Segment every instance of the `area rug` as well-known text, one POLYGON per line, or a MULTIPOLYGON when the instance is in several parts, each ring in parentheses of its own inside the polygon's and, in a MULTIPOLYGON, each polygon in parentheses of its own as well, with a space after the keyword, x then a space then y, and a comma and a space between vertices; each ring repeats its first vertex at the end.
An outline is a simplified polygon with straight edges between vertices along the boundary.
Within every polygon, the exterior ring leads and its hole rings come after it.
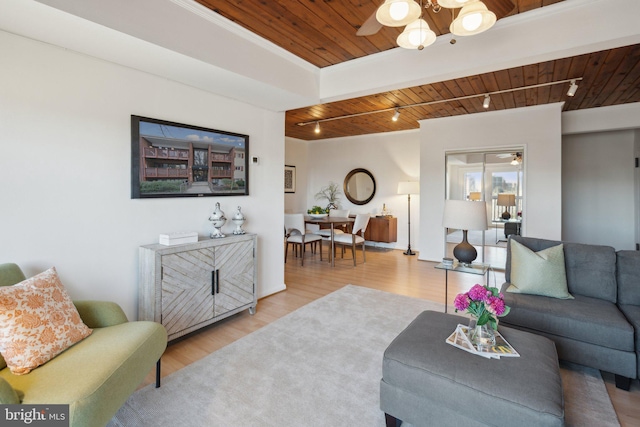
MULTIPOLYGON (((423 310, 443 310, 443 305, 349 284, 341 289, 313 302, 188 366, 164 378, 161 388, 157 389, 150 385, 134 393, 111 421, 109 426, 155 426, 179 427, 208 426, 243 427, 291 426, 320 427, 342 425, 353 427, 385 426, 384 415, 379 408, 379 383, 381 376, 383 352, 392 340, 423 310)), ((619 426, 599 371, 568 365, 563 368, 563 383, 572 385, 565 392, 567 426, 619 426)))

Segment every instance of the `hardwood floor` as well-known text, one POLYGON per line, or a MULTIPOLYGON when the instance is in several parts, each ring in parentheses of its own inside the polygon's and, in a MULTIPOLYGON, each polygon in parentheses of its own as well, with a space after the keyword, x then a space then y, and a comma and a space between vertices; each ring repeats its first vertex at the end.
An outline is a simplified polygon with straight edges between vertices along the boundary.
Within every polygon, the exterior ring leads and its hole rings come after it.
MULTIPOLYGON (((318 255, 307 253, 304 267, 300 267, 300 259, 290 257, 285 265, 285 280, 287 290, 259 300, 256 314, 252 316, 246 311, 217 323, 170 344, 162 358, 162 373, 163 377, 184 367, 314 300, 330 293, 348 284, 352 284, 443 303, 445 295, 445 272, 434 268, 434 263, 417 260, 417 256, 404 256, 400 250, 367 249, 367 263, 362 263, 362 252, 357 252, 357 267, 353 266, 349 250, 343 259, 337 258, 335 267, 331 268, 325 256, 321 262, 318 255)), ((631 391, 627 392, 615 388, 613 375, 603 373, 604 380, 622 427, 640 426, 640 385, 637 379, 632 382, 631 391)), ((468 290, 473 284, 482 282, 482 277, 467 274, 449 273, 448 303, 450 307, 457 293, 468 290)), ((500 287, 505 277, 501 271, 490 271, 490 284, 500 287)), ((155 382, 155 374, 151 371, 142 386, 155 382)))

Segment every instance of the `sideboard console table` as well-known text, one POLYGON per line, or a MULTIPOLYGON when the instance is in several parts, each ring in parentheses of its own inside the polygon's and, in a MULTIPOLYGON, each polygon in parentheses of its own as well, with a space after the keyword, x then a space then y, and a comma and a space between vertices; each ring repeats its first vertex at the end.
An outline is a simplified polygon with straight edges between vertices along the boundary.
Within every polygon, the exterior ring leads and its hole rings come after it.
POLYGON ((395 217, 383 216, 371 217, 366 230, 365 231, 365 240, 368 241, 391 243, 397 241, 397 218, 395 217))
POLYGON ((169 341, 247 309, 254 315, 257 303, 256 290, 256 247, 257 237, 254 233, 214 239, 201 237, 199 242, 169 246, 158 244, 145 245, 139 248, 139 320, 149 320, 161 323, 167 330, 169 341))

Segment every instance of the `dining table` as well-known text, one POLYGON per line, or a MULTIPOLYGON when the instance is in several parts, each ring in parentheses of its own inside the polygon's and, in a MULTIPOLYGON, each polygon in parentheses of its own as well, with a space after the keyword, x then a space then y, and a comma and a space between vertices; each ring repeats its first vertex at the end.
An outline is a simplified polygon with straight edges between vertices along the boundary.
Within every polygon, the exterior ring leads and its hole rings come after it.
POLYGON ((331 244, 329 257, 331 266, 334 267, 335 265, 335 253, 334 230, 335 226, 347 225, 350 231, 352 225, 355 221, 355 218, 343 217, 333 217, 328 215, 320 218, 317 217, 305 216, 305 223, 310 224, 317 224, 322 228, 323 225, 328 225, 331 230, 331 234, 330 239, 331 244))

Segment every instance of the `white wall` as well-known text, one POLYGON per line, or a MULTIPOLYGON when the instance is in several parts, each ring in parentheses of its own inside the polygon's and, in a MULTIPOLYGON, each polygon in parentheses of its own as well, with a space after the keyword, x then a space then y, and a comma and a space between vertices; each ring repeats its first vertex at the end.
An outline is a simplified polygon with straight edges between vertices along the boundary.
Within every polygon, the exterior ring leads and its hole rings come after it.
MULTIPOLYGON (((78 299, 105 299, 120 303, 131 320, 137 316, 137 287, 138 245, 157 242, 159 233, 192 229, 206 236, 212 229, 207 219, 217 201, 229 215, 240 205, 247 219, 245 230, 259 234, 258 267, 258 290, 261 297, 284 287, 281 209, 268 209, 283 205, 284 114, 271 112, 147 74, 0 31, 0 49, 3 58, 0 73, 0 212, 0 262, 17 262, 29 276, 55 265, 72 297, 78 299), (130 118, 133 114, 250 135, 250 155, 260 157, 260 164, 250 166, 250 196, 144 200, 130 200, 130 118)), ((231 231, 234 224, 228 223, 224 229, 231 231)))
POLYGON ((615 131, 564 136, 562 142, 562 191, 563 195, 562 210, 563 215, 562 228, 562 239, 566 241, 613 246, 618 250, 626 249, 635 250, 635 205, 634 146, 635 132, 631 130, 615 131))
POLYGON ((444 253, 444 230, 441 224, 444 205, 445 177, 445 154, 449 152, 493 149, 503 147, 524 146, 524 197, 522 234, 555 240, 561 238, 561 103, 540 106, 490 112, 421 121, 420 135, 421 205, 421 233, 419 239, 421 245, 420 260, 440 260, 444 253))
POLYGON ((296 213, 305 212, 311 206, 307 206, 307 183, 309 174, 308 159, 308 142, 302 140, 291 138, 285 138, 285 164, 291 166, 295 166, 296 170, 296 189, 294 193, 285 193, 285 213, 296 213))
MULTIPOLYGON (((322 187, 333 181, 342 188, 346 175, 353 169, 364 168, 370 171, 376 181, 376 193, 372 201, 365 205, 354 205, 343 194, 340 203, 341 207, 355 213, 381 214, 383 203, 398 220, 398 241, 394 244, 379 243, 378 246, 406 249, 408 236, 407 197, 396 194, 399 181, 419 181, 419 131, 405 131, 343 138, 336 138, 303 143, 287 138, 286 160, 297 167, 298 183, 295 202, 286 200, 285 208, 300 212, 304 211, 314 205, 324 205, 327 201, 318 201, 313 197, 322 187), (302 176, 307 176, 306 188, 301 188, 302 176), (301 149, 300 144, 306 144, 306 149, 301 149)), ((411 211, 412 220, 411 231, 412 249, 419 250, 419 206, 420 196, 412 196, 411 211)))

